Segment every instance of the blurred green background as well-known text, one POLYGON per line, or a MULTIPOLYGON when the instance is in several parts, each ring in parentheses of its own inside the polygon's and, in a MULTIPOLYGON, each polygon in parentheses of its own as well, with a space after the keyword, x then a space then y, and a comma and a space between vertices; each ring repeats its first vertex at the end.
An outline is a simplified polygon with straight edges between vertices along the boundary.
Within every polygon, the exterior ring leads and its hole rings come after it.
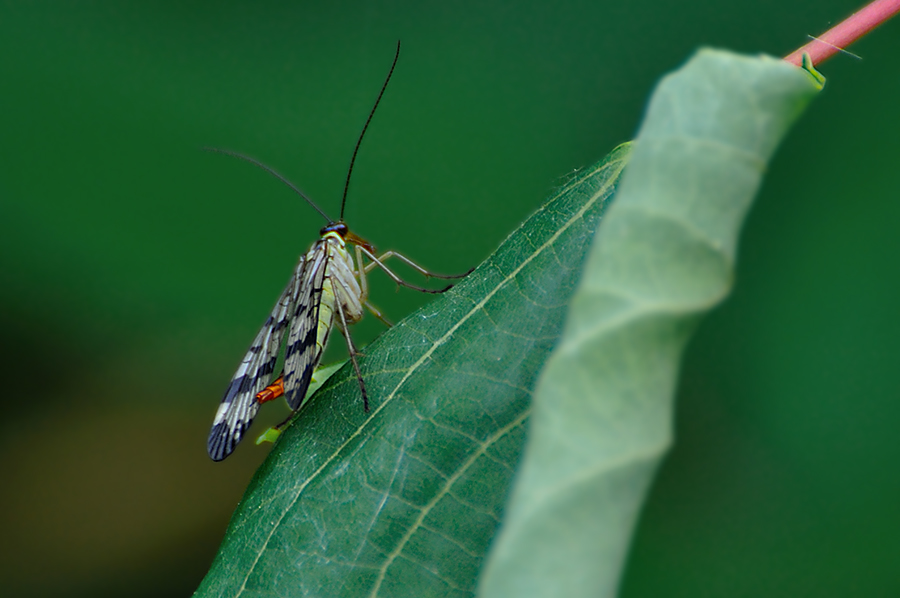
MULTIPOLYGON (((199 584, 243 489, 267 450, 246 442, 223 464, 213 464, 204 453, 209 424, 233 370, 323 221, 281 184, 245 163, 200 151, 204 145, 240 150, 282 171, 335 215, 351 150, 401 38, 404 52, 359 156, 346 216, 351 227, 383 249, 397 249, 438 272, 461 272, 478 263, 568 175, 632 136, 655 80, 703 44, 783 56, 859 7, 855 1, 571 2, 118 3, 1 3, 0 10, 0 370, 7 381, 0 408, 0 578, 4 596, 186 596, 199 584)), ((821 67, 830 83, 779 151, 743 236, 735 292, 703 325, 689 348, 678 400, 677 442, 650 496, 624 580, 622 596, 900 596, 900 511, 900 380, 898 376, 900 215, 900 22, 893 22, 852 48, 863 60, 840 56, 821 67)), ((396 321, 428 299, 374 275, 373 301, 396 321)), ((360 345, 374 338, 382 326, 369 317, 354 332, 360 345)), ((284 406, 269 409, 250 436, 284 416, 284 406)))

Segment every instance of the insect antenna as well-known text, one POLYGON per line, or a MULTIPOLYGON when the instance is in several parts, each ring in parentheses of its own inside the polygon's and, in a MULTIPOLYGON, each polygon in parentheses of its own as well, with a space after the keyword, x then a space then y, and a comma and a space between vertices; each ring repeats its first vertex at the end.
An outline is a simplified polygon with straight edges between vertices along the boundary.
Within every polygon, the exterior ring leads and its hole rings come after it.
POLYGON ((265 171, 279 180, 290 188, 304 199, 330 223, 334 221, 328 217, 323 210, 304 193, 286 178, 272 168, 249 156, 228 150, 210 147, 204 147, 202 150, 226 155, 243 160, 252 164, 265 171))
POLYGON ((340 218, 343 222, 343 216, 350 180, 356 157, 363 138, 389 82, 399 57, 400 49, 400 41, 398 40, 396 52, 392 65, 377 98, 359 137, 354 150, 349 167, 342 198, 340 218))

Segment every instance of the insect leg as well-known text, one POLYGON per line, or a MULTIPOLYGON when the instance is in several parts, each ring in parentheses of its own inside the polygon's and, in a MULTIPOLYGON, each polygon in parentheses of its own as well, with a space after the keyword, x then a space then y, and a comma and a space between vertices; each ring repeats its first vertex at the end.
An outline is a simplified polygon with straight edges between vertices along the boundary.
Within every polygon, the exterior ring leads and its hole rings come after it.
POLYGON ((443 289, 435 290, 425 288, 414 285, 403 280, 386 266, 382 261, 385 257, 398 256, 411 265, 417 270, 428 276, 433 276, 443 278, 459 278, 434 275, 425 270, 399 254, 395 252, 390 251, 386 253, 380 258, 376 256, 364 248, 356 245, 358 251, 366 255, 372 262, 363 268, 361 268, 361 272, 368 272, 376 266, 380 267, 396 284, 421 292, 435 294, 440 294, 450 289, 454 285, 449 285, 443 289))
MULTIPOLYGON (((355 245, 356 261, 355 265, 356 269, 354 273, 359 280, 361 292, 361 299, 365 302, 368 296, 366 273, 371 269, 367 267, 363 267, 363 259, 362 261, 363 250, 359 245, 355 245)), ((366 253, 369 254, 368 250, 366 253)))
POLYGON ((369 410, 367 392, 356 357, 358 353, 354 345, 348 329, 346 319, 342 307, 339 306, 337 310, 341 323, 340 329, 347 342, 349 355, 357 377, 364 404, 364 409, 367 413, 369 410))
POLYGON ((378 319, 388 327, 392 327, 393 325, 380 311, 367 301, 365 301, 364 306, 378 319))
POLYGON ((362 250, 360 246, 356 244, 356 259, 354 275, 359 279, 361 294, 361 299, 364 306, 378 319, 388 327, 394 326, 380 311, 367 301, 368 291, 366 273, 371 269, 368 267, 363 267, 362 250))
POLYGON ((449 279, 457 279, 465 277, 472 272, 474 268, 460 275, 444 275, 431 272, 420 266, 405 256, 397 252, 391 250, 386 252, 377 258, 376 258, 367 251, 365 252, 374 262, 366 266, 365 271, 368 272, 376 266, 386 269, 383 262, 391 257, 395 257, 428 278, 449 279))

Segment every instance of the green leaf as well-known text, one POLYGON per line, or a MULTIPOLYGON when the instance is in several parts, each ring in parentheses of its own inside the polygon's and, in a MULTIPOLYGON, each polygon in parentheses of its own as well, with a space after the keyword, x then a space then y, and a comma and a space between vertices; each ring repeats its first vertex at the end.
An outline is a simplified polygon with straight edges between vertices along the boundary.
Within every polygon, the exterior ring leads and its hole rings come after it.
POLYGON ((600 228, 558 347, 550 358, 537 386, 528 444, 504 522, 479 586, 481 597, 614 597, 640 505, 662 456, 671 443, 673 397, 681 352, 700 317, 724 299, 731 288, 739 229, 775 147, 820 87, 808 73, 777 59, 744 57, 704 49, 678 72, 663 79, 653 97, 618 196, 600 228))
POLYGON ((504 242, 498 251, 456 287, 394 327, 365 349, 360 363, 369 391, 371 412, 364 413, 352 368, 346 367, 331 377, 278 440, 236 510, 219 553, 195 596, 471 596, 484 556, 501 518, 508 488, 522 448, 534 383, 562 329, 564 317, 594 231, 610 199, 629 152, 621 146, 599 164, 579 174, 504 242))

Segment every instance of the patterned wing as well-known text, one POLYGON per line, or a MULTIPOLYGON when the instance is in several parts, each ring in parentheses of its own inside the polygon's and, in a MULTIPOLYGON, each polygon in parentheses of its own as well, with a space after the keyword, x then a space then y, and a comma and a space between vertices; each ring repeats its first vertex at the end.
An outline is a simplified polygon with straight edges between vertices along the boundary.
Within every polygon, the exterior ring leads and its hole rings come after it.
POLYGON ((284 389, 285 397, 291 409, 297 410, 304 399, 315 369, 319 363, 324 345, 333 320, 333 295, 329 294, 330 298, 322 295, 329 263, 327 243, 320 241, 315 252, 307 255, 308 266, 304 273, 294 310, 285 356, 284 379, 284 389), (322 339, 318 339, 320 324, 320 317, 325 317, 327 321, 321 323, 325 328, 322 339), (328 305, 323 307, 323 299, 328 300, 328 305))
POLYGON ((210 457, 215 461, 221 461, 229 455, 240 441, 259 409, 255 395, 268 385, 277 360, 279 351, 299 290, 298 284, 304 277, 306 261, 302 256, 300 262, 270 315, 260 330, 231 381, 214 419, 207 446, 210 457))

